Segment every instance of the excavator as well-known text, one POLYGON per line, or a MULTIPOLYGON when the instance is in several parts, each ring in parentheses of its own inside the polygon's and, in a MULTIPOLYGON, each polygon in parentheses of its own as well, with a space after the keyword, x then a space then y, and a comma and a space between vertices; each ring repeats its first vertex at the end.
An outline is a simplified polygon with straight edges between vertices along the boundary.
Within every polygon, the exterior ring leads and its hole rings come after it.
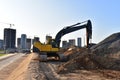
POLYGON ((35 41, 33 44, 33 52, 38 53, 40 56, 40 61, 47 61, 47 58, 50 57, 54 57, 58 58, 59 61, 66 61, 67 59, 66 55, 65 57, 64 54, 59 53, 60 47, 61 38, 65 35, 72 32, 85 28, 86 28, 86 39, 87 47, 88 49, 90 45, 89 41, 90 43, 90 39, 92 39, 92 24, 90 20, 86 20, 88 21, 81 22, 70 26, 65 27, 62 29, 56 34, 55 39, 49 38, 46 44, 44 42, 44 44, 39 41, 35 41))

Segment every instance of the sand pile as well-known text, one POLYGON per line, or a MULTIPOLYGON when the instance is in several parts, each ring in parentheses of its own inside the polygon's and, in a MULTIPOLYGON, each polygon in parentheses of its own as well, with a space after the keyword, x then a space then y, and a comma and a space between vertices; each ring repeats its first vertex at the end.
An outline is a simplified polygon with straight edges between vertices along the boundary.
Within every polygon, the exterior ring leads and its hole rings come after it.
POLYGON ((64 55, 67 56, 68 60, 70 60, 78 56, 85 51, 86 51, 90 52, 91 51, 85 48, 72 47, 70 48, 64 52, 64 55))
POLYGON ((97 69, 103 69, 116 70, 120 70, 120 46, 119 48, 120 42, 120 33, 117 33, 113 34, 107 38, 102 41, 98 44, 94 46, 90 49, 80 48, 74 48, 70 49, 63 53, 67 56, 68 56, 69 60, 69 61, 60 65, 59 65, 58 69, 58 73, 74 72, 74 70, 87 69, 85 70, 94 69, 92 70, 97 69))
POLYGON ((97 55, 92 53, 88 53, 87 51, 84 52, 79 54, 79 56, 76 56, 78 57, 72 59, 67 62, 60 65, 59 65, 58 69, 58 73, 61 73, 74 72, 74 70, 85 70, 83 69, 87 70, 90 70, 103 69, 118 70, 120 70, 120 60, 111 58, 109 58, 98 56, 97 55))
POLYGON ((120 58, 120 46, 119 48, 120 44, 120 33, 115 33, 111 35, 96 45, 91 48, 93 52, 94 53, 98 55, 110 57, 115 58, 120 58))

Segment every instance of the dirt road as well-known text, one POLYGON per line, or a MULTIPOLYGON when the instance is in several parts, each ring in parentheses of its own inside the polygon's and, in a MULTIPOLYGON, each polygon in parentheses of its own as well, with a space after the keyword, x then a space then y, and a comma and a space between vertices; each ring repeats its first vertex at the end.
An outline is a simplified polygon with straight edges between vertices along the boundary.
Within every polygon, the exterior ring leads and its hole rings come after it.
POLYGON ((28 55, 20 54, 16 54, 12 56, 4 59, 0 61, 0 69, 1 67, 0 74, 0 80, 6 80, 6 77, 7 79, 10 75, 20 64, 27 56, 28 55))
POLYGON ((0 60, 0 70, 12 63, 23 56, 24 55, 26 54, 18 53, 20 54, 16 54, 11 56, 4 59, 0 60))

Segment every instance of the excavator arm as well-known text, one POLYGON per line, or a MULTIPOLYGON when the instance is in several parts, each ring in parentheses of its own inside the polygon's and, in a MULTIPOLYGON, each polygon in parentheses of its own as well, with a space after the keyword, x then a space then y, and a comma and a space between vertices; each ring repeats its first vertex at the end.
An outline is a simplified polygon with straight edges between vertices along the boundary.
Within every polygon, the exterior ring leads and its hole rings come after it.
POLYGON ((55 43, 57 44, 51 44, 57 47, 61 46, 60 45, 61 40, 62 36, 64 36, 66 34, 76 31, 80 29, 86 28, 86 35, 87 43, 87 47, 89 47, 89 41, 92 37, 92 25, 90 20, 87 20, 87 21, 75 24, 64 28, 58 32, 55 38, 55 43))

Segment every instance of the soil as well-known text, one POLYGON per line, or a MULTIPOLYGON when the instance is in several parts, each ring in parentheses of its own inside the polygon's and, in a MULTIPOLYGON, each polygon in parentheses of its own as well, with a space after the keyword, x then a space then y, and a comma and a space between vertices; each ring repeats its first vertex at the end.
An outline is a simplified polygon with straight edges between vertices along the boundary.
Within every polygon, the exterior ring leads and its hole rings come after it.
MULTIPOLYGON (((80 67, 74 68, 74 70, 69 72, 70 71, 66 72, 58 73, 58 68, 59 70, 60 65, 67 64, 68 62, 50 61, 46 62, 40 62, 38 57, 39 57, 36 53, 32 53, 32 54, 27 55, 18 60, 11 64, 7 67, 5 68, 9 69, 5 71, 1 71, 5 73, 4 74, 0 72, 0 80, 119 80, 120 78, 120 71, 115 70, 111 70, 97 69, 94 67, 92 67, 88 66, 92 69, 86 69, 89 67, 84 68, 80 67), (38 59, 35 59, 36 58, 38 59)), ((69 69, 68 67, 63 66, 64 68, 64 70, 68 68, 69 69)), ((86 61, 86 64, 91 63, 86 61)), ((86 58, 91 56, 89 55, 86 58)), ((80 59, 83 61, 85 60, 80 59)), ((82 56, 85 57, 85 55, 82 56)), ((89 59, 84 59, 87 60, 89 59)), ((73 62, 74 64, 74 61, 73 62)))
POLYGON ((25 80, 25 76, 28 68, 28 66, 31 60, 33 54, 30 54, 20 63, 19 64, 12 72, 8 77, 6 80, 25 80))
MULTIPOLYGON (((110 76, 110 79, 114 80, 115 79, 119 80, 120 78, 120 77, 117 76, 120 76, 120 46, 119 48, 120 42, 120 33, 116 33, 114 34, 113 34, 96 45, 92 47, 90 48, 92 49, 82 48, 72 48, 68 49, 65 53, 64 51, 64 55, 68 56, 68 62, 61 64, 58 66, 58 73, 61 74, 66 74, 73 73, 77 70, 78 71, 84 70, 82 71, 86 70, 89 71, 93 73, 94 72, 98 73, 104 77, 106 78, 104 79, 109 79, 110 76)), ((101 80, 101 78, 99 79, 101 80)))
POLYGON ((119 48, 120 42, 120 32, 116 33, 115 33, 106 38, 102 41, 96 45, 92 47, 91 48, 91 49, 93 53, 98 55, 103 56, 114 58, 118 58, 119 60, 120 56, 120 46, 119 48))
MULTIPOLYGON (((1 70, 0 71, 0 80, 6 80, 6 78, 8 78, 13 71, 17 68, 24 59, 27 59, 25 58, 29 55, 26 55, 22 57, 11 64, 10 64, 1 70)), ((10 80, 10 79, 9 78, 9 80, 10 80)))

